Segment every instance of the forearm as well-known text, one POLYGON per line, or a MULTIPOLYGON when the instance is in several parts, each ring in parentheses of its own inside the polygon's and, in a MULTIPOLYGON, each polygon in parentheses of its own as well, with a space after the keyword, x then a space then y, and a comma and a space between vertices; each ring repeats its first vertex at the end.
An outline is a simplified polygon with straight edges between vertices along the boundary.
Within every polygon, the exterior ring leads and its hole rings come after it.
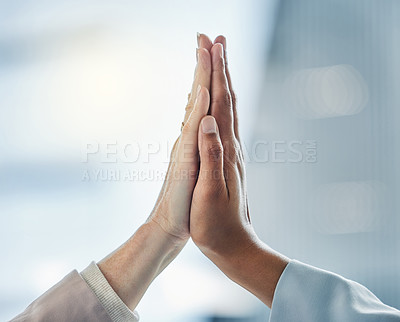
POLYGON ((100 269, 114 290, 129 308, 133 310, 137 305, 151 283, 155 278, 177 255, 181 250, 187 241, 176 238, 163 231, 157 223, 151 221, 142 225, 131 238, 118 249, 98 263, 100 269))
POLYGON ((224 254, 215 254, 212 259, 217 266, 232 280, 252 293, 268 306, 271 307, 276 286, 282 273, 289 262, 288 258, 276 252, 261 241, 257 239, 244 246, 236 251, 231 253, 227 256, 224 254))

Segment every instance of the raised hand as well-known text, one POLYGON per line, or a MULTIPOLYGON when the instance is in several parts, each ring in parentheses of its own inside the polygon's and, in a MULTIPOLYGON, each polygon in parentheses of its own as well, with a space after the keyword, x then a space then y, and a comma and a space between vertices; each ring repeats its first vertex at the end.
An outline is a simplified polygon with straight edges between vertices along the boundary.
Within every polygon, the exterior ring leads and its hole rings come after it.
POLYGON ((214 253, 226 253, 231 250, 236 250, 242 246, 246 247, 255 237, 250 221, 246 195, 244 162, 240 145, 235 133, 234 118, 234 105, 232 99, 232 92, 229 85, 225 68, 223 44, 217 43, 211 48, 212 63, 211 115, 203 118, 199 132, 199 145, 201 164, 198 182, 193 195, 190 232, 195 242, 205 254, 212 257, 214 253), (233 248, 232 242, 237 243, 233 248))
POLYGON ((232 89, 230 77, 226 61, 226 39, 221 36, 216 39, 211 50, 212 63, 211 84, 211 114, 204 117, 201 122, 198 134, 200 158, 200 173, 193 194, 190 216, 190 233, 193 240, 203 253, 208 257, 230 278, 252 292, 269 306, 272 302, 273 293, 278 279, 287 263, 286 259, 278 255, 259 240, 252 227, 250 218, 246 192, 246 181, 243 155, 239 139, 235 95, 232 89))
POLYGON ((209 50, 213 44, 205 35, 200 35, 199 39, 198 58, 192 89, 187 106, 182 131, 173 148, 169 167, 164 183, 155 206, 145 224, 140 227, 131 238, 114 252, 98 263, 100 269, 112 287, 128 307, 132 309, 137 305, 147 288, 157 275, 174 259, 184 246, 189 237, 189 214, 193 190, 197 179, 199 164, 197 136, 200 121, 209 111, 209 92, 211 81, 211 60, 209 50))
POLYGON ((211 61, 209 49, 211 49, 212 43, 207 36, 198 34, 197 64, 192 89, 188 99, 183 125, 181 130, 181 134, 175 143, 171 153, 170 163, 163 186, 149 220, 156 223, 167 233, 181 240, 186 240, 190 237, 189 230, 189 214, 193 190, 196 182, 199 165, 198 145, 198 141, 197 137, 199 125, 201 118, 207 114, 209 109, 209 93, 211 81, 211 61))

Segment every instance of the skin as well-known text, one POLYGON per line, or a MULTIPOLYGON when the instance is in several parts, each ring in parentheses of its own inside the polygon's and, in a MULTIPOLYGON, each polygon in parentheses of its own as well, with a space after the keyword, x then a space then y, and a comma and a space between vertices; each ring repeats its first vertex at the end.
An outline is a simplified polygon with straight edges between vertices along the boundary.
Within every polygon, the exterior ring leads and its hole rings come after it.
POLYGON ((192 195, 197 178, 197 173, 199 169, 198 140, 198 130, 200 121, 209 111, 209 92, 211 83, 211 60, 210 51, 213 42, 203 35, 198 36, 197 63, 192 88, 185 111, 184 124, 181 134, 175 143, 171 153, 170 162, 164 182, 155 205, 148 219, 135 233, 129 240, 116 250, 98 263, 100 269, 112 287, 130 309, 134 309, 137 305, 150 284, 179 253, 186 243, 190 236, 189 225, 189 218, 192 195))
POLYGON ((235 95, 233 91, 226 56, 226 39, 222 36, 217 37, 213 43, 206 35, 198 35, 198 60, 193 83, 186 110, 182 132, 175 144, 171 154, 171 159, 165 181, 153 210, 148 219, 124 245, 98 263, 99 267, 112 287, 130 309, 134 309, 153 280, 180 252, 190 236, 204 254, 211 260, 230 278, 251 292, 270 307, 277 282, 288 262, 288 259, 274 251, 258 239, 251 224, 247 199, 245 170, 239 134, 235 95))
POLYGON ((203 118, 199 129, 200 173, 193 195, 190 216, 190 231, 192 239, 204 254, 212 261, 231 279, 254 294, 267 305, 271 307, 274 293, 277 283, 284 269, 288 263, 288 259, 274 251, 261 241, 257 236, 252 226, 248 207, 246 187, 246 179, 243 156, 239 135, 236 107, 236 98, 234 94, 226 61, 226 39, 222 36, 218 36, 211 50, 212 61, 211 88, 211 115, 203 118))

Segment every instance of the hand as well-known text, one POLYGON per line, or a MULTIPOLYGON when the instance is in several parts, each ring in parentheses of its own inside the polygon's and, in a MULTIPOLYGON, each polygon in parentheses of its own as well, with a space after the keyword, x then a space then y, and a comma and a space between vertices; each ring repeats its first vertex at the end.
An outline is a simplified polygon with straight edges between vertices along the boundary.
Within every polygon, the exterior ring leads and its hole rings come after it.
POLYGON ((199 162, 197 139, 198 128, 201 118, 206 115, 209 109, 209 93, 211 77, 211 60, 209 50, 211 49, 212 43, 207 36, 198 34, 197 65, 194 80, 191 93, 190 93, 180 137, 176 140, 171 153, 170 162, 164 183, 154 208, 148 220, 158 224, 165 232, 174 237, 179 241, 186 241, 189 237, 189 214, 192 195, 197 178, 199 162))
POLYGON ((189 213, 193 190, 196 182, 199 163, 197 139, 198 128, 201 118, 207 114, 209 109, 209 95, 211 72, 211 60, 209 50, 213 44, 205 35, 199 35, 198 40, 198 60, 192 89, 187 106, 182 131, 173 148, 171 155, 171 159, 164 183, 155 206, 146 223, 140 227, 130 239, 115 251, 98 263, 100 269, 110 284, 124 302, 129 308, 134 309, 150 284, 159 273, 174 259, 184 246, 189 237, 189 213))
POLYGON ((238 135, 235 97, 231 88, 224 58, 224 49, 222 43, 217 43, 211 48, 212 62, 211 116, 207 116, 202 119, 198 137, 201 163, 199 177, 193 195, 191 211, 190 232, 194 241, 204 253, 212 259, 216 256, 224 255, 244 249, 250 246, 256 238, 249 215, 246 192, 244 163, 238 135))
POLYGON ((273 251, 259 240, 252 227, 248 208, 244 162, 243 155, 239 138, 235 95, 232 89, 225 53, 226 41, 224 37, 220 36, 216 40, 211 50, 212 63, 211 84, 211 115, 206 116, 202 119, 198 135, 198 142, 200 154, 200 173, 193 194, 190 216, 190 233, 193 240, 203 253, 208 257, 229 277, 253 293, 268 305, 271 306, 274 291, 278 280, 287 263, 287 259, 273 251))

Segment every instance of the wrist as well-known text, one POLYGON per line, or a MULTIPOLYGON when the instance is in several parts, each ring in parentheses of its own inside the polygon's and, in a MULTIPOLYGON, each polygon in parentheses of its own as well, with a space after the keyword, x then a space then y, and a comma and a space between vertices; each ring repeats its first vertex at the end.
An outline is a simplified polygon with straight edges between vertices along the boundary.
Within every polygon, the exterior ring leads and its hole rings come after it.
POLYGON ((162 250, 166 253, 173 252, 178 249, 182 249, 188 240, 188 237, 180 235, 175 234, 164 227, 158 220, 151 218, 139 228, 145 234, 150 235, 154 238, 154 242, 158 244, 162 250))
POLYGON ((155 222, 149 221, 139 227, 131 238, 116 250, 98 263, 99 268, 111 286, 128 307, 133 310, 139 302, 149 285, 176 256, 180 252, 184 245, 185 241, 172 236, 167 233, 155 222))
POLYGON ((252 293, 268 306, 271 307, 275 290, 280 277, 289 262, 289 259, 275 251, 256 237, 250 240, 241 248, 226 254, 219 254, 214 257, 213 262, 232 280, 252 293))
POLYGON ((204 254, 212 260, 217 266, 221 265, 225 266, 239 266, 241 260, 245 260, 245 258, 248 253, 249 249, 255 248, 261 242, 258 238, 251 225, 249 225, 233 231, 229 231, 229 234, 220 233, 219 236, 226 236, 223 238, 216 238, 209 235, 204 238, 204 236, 200 241, 196 239, 195 242, 204 254))
POLYGON ((145 225, 154 226, 155 231, 162 230, 164 234, 167 234, 166 238, 173 243, 177 244, 186 243, 190 236, 189 229, 189 214, 184 215, 183 213, 174 214, 170 208, 166 206, 158 206, 157 209, 153 210, 145 224, 145 225))

